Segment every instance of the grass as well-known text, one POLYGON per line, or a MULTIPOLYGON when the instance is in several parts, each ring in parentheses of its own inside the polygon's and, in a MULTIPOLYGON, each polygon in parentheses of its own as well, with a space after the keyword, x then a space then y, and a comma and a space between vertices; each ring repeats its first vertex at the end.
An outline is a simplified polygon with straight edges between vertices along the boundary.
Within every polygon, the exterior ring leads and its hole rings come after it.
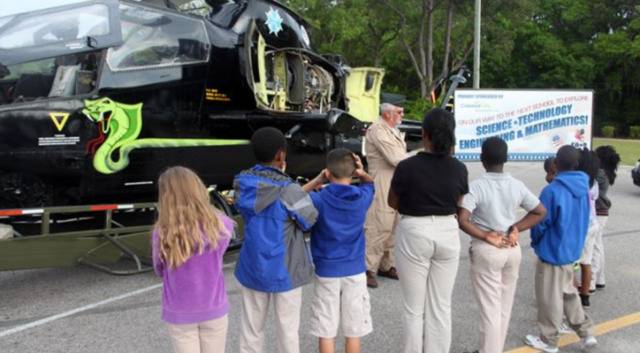
POLYGON ((593 138, 593 149, 603 145, 612 145, 620 155, 622 160, 621 164, 626 165, 635 165, 636 161, 640 158, 640 140, 615 139, 611 138, 593 138))

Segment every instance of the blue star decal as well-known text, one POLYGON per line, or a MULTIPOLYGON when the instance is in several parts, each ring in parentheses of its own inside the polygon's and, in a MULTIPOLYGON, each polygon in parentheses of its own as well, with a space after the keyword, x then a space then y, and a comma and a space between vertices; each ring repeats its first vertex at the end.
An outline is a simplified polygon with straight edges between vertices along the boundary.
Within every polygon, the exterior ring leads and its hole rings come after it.
POLYGON ((283 20, 278 11, 270 7, 270 9, 266 14, 267 19, 266 21, 266 25, 267 25, 269 29, 269 33, 277 36, 279 32, 283 30, 282 24, 283 20))

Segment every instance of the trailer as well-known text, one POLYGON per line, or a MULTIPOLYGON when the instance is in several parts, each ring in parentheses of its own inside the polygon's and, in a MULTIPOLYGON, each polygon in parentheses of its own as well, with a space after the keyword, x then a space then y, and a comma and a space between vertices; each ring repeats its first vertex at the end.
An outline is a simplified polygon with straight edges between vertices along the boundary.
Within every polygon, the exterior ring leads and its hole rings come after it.
MULTIPOLYGON (((127 204, 104 204, 0 210, 0 223, 10 236, 0 241, 0 271, 85 265, 100 271, 115 275, 130 275, 152 271, 150 235, 155 217, 156 204, 152 202, 127 204)), ((235 218, 241 229, 242 223, 232 205, 230 193, 210 190, 212 203, 226 214, 235 218)), ((229 249, 234 250, 240 247, 242 231, 238 231, 233 237, 229 249)))

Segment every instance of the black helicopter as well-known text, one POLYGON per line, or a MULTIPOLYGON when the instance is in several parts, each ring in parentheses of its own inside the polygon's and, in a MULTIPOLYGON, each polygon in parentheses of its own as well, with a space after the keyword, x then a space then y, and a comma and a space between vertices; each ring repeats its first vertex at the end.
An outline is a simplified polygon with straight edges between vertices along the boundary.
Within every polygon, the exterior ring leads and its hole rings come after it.
POLYGON ((275 0, 213 1, 158 0, 154 1, 66 0, 64 5, 52 7, 54 2, 44 2, 41 8, 0 15, 0 209, 100 202, 128 202, 155 199, 155 178, 168 166, 180 164, 195 169, 207 184, 227 188, 238 171, 255 163, 247 141, 255 130, 264 126, 276 126, 289 138, 289 174, 309 177, 322 169, 326 150, 344 145, 359 151, 364 129, 377 115, 383 70, 374 68, 349 68, 339 55, 319 55, 312 50, 305 20, 275 0))

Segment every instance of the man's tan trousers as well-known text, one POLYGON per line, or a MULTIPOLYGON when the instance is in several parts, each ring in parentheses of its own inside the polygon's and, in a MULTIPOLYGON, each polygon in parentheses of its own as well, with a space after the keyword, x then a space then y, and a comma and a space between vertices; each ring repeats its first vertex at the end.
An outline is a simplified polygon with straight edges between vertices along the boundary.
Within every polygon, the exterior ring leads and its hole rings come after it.
POLYGON ((563 318, 563 312, 567 318, 569 326, 581 337, 592 335, 592 331, 593 323, 583 310, 577 288, 573 284, 573 265, 571 264, 560 266, 551 265, 538 260, 536 267, 535 284, 536 297, 538 310, 538 324, 541 334, 541 339, 546 343, 552 346, 557 347, 560 334, 560 328, 563 318))
POLYGON ((393 228, 397 213, 391 209, 369 210, 365 224, 366 244, 366 262, 367 270, 375 273, 379 269, 387 272, 391 267, 395 267, 395 256, 394 252, 395 240, 393 233, 393 228))
POLYGON ((240 353, 261 353, 264 348, 264 331, 270 301, 274 304, 277 338, 278 353, 300 353, 299 338, 299 331, 302 291, 301 287, 286 292, 276 293, 270 293, 255 291, 248 288, 241 287, 242 303, 239 350, 240 353))
POLYGON ((502 353, 508 330, 522 255, 520 246, 509 248, 498 248, 486 242, 474 239, 470 248, 471 270, 471 279, 475 296, 480 306, 481 320, 480 326, 481 338, 480 353, 502 353))

